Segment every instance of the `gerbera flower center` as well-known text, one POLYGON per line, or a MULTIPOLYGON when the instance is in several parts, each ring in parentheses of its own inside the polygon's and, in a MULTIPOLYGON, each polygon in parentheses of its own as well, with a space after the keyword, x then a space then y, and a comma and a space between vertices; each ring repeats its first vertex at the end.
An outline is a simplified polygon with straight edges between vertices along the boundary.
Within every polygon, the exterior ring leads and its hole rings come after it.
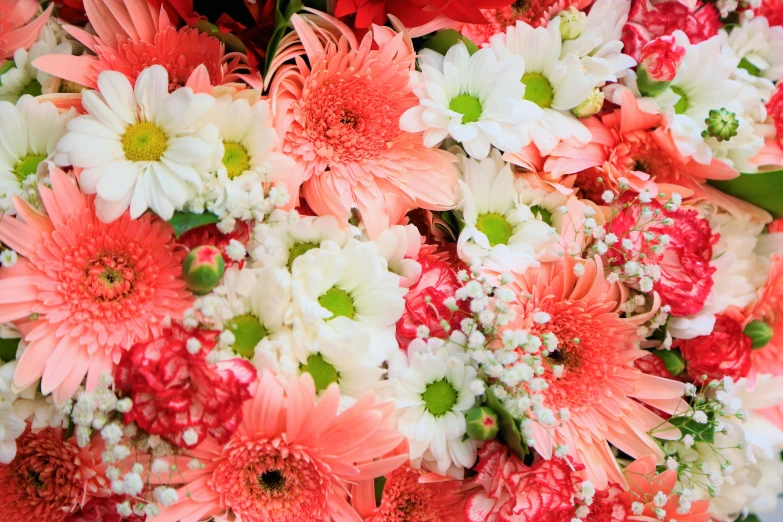
POLYGON ((250 168, 250 158, 246 148, 240 143, 232 141, 224 141, 224 154, 222 162, 226 169, 229 179, 234 179, 250 168))
POLYGON ((671 86, 672 91, 680 97, 678 101, 674 106, 675 114, 682 114, 686 112, 689 107, 689 103, 688 98, 684 91, 680 88, 676 86, 671 86))
POLYGON ((122 143, 125 155, 130 161, 157 161, 165 152, 168 140, 165 134, 158 126, 151 122, 139 122, 128 127, 122 137, 122 143))
POLYGON ((477 229, 485 234, 491 246, 502 244, 508 244, 513 232, 511 225, 504 216, 496 213, 487 213, 478 216, 477 223, 477 229))
POLYGON ((133 291, 135 276, 133 268, 128 259, 123 256, 112 254, 106 254, 88 263, 85 272, 84 287, 95 301, 112 301, 129 296, 133 291))
POLYGON ((340 316, 352 319, 355 315, 354 305, 352 297, 345 291, 336 287, 332 287, 319 297, 318 301, 320 305, 330 311, 333 315, 328 319, 333 319, 340 316))
POLYGON ((13 171, 15 176, 20 183, 25 181, 30 175, 36 174, 39 164, 46 159, 47 156, 31 154, 25 155, 25 157, 18 161, 13 171))
POLYGON ((266 328, 255 315, 247 313, 233 318, 228 324, 228 329, 235 335, 235 341, 232 346, 232 350, 237 354, 246 359, 252 359, 254 355, 257 344, 268 335, 266 328))
POLYGON ((457 393, 453 386, 445 379, 428 384, 422 396, 426 409, 434 416, 440 416, 450 411, 457 402, 457 393))
POLYGON ((531 72, 523 75, 521 82, 526 86, 524 99, 532 102, 543 108, 548 108, 552 105, 554 97, 554 90, 548 79, 540 73, 531 72))
POLYGON ((550 225, 552 224, 552 213, 548 210, 538 205, 530 206, 531 213, 535 216, 540 216, 540 220, 550 225))
POLYGON ((480 101, 477 97, 467 94, 460 94, 451 100, 449 104, 449 109, 463 115, 462 122, 464 124, 478 121, 482 113, 482 106, 480 101))
POLYGON ((338 373, 334 366, 325 360, 321 354, 313 354, 308 357, 307 363, 301 366, 301 371, 308 373, 312 376, 317 392, 324 390, 332 383, 337 382, 338 378, 338 373))
POLYGON ((756 77, 760 76, 761 70, 745 58, 742 58, 737 67, 745 70, 751 75, 756 77))
POLYGON ((264 471, 258 480, 259 484, 265 491, 270 492, 279 493, 284 491, 286 486, 286 481, 285 477, 281 471, 276 469, 264 471))
POLYGON ((311 249, 319 247, 319 244, 315 243, 305 242, 297 243, 290 249, 289 254, 287 265, 289 270, 291 270, 294 260, 311 249))

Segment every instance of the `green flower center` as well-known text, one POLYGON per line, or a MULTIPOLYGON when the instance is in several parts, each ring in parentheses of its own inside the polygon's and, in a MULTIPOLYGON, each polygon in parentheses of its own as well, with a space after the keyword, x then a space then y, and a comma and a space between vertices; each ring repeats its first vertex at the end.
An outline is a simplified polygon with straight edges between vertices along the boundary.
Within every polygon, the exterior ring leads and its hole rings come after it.
POLYGON ((680 96, 680 98, 674 107, 676 114, 683 114, 688 110, 689 106, 688 98, 684 91, 678 87, 674 86, 671 86, 672 91, 676 94, 680 96))
POLYGON ((266 492, 270 492, 279 493, 285 490, 286 486, 286 479, 283 473, 279 470, 275 469, 264 471, 258 479, 259 486, 266 492))
POLYGON ((26 85, 20 92, 20 97, 24 95, 38 96, 42 95, 42 85, 34 78, 31 82, 26 85))
POLYGON ((222 159, 222 163, 226 167, 228 178, 234 179, 250 168, 250 159, 246 148, 241 143, 230 141, 224 141, 224 155, 222 159))
POLYGON ((450 411, 457 401, 457 393, 453 386, 445 379, 428 384, 422 396, 427 410, 434 416, 440 416, 450 411))
POLYGON ((233 351, 245 359, 252 359, 254 355, 256 345, 268 335, 266 328, 254 314, 244 314, 233 318, 226 327, 235 335, 235 341, 232 347, 233 351))
POLYGON ((290 249, 289 254, 287 265, 289 270, 291 270, 294 260, 308 251, 314 248, 318 248, 320 244, 314 243, 304 242, 306 243, 297 243, 290 249))
POLYGON ((761 70, 745 58, 742 58, 738 65, 738 67, 747 71, 751 75, 756 77, 760 76, 761 70))
POLYGON ((328 362, 319 353, 308 356, 307 363, 301 366, 301 370, 308 373, 312 376, 316 389, 319 392, 327 388, 332 383, 338 382, 338 373, 334 366, 328 362))
POLYGON ((477 226, 478 230, 485 234, 491 246, 502 244, 508 244, 513 232, 512 228, 504 216, 496 213, 487 213, 479 216, 477 220, 477 226))
POLYGON ((532 102, 543 108, 549 108, 552 104, 554 96, 554 90, 548 79, 540 73, 527 73, 522 77, 521 82, 526 86, 524 99, 532 102))
POLYGON ((542 221, 550 225, 552 224, 552 213, 546 209, 537 205, 535 205, 529 208, 535 217, 540 215, 541 221, 542 221))
POLYGON ((480 101, 477 97, 467 94, 460 94, 451 100, 449 104, 449 109, 463 115, 462 122, 464 124, 478 121, 482 113, 482 106, 480 101))
POLYGON ((318 301, 320 305, 330 311, 333 315, 330 319, 342 316, 351 319, 355 316, 353 300, 349 294, 345 291, 336 287, 332 287, 319 297, 318 301))
POLYGON ((30 175, 36 174, 39 164, 45 160, 47 156, 39 155, 29 154, 22 159, 18 161, 13 171, 15 176, 20 183, 24 182, 30 175))
POLYGON ((122 137, 122 143, 125 155, 130 161, 157 161, 166 150, 168 139, 162 130, 152 122, 139 122, 128 127, 122 137))

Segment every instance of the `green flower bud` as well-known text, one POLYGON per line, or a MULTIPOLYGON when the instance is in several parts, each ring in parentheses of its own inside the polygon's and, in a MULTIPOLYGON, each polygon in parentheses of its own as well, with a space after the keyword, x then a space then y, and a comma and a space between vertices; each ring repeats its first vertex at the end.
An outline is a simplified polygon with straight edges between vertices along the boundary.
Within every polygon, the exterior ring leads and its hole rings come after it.
POLYGON ((563 40, 572 40, 578 38, 585 28, 587 15, 572 5, 568 10, 563 11, 559 13, 560 19, 560 32, 563 40))
POLYGON ((753 320, 744 328, 744 334, 751 338, 752 342, 752 349, 760 349, 766 346, 773 337, 774 333, 772 329, 766 322, 759 320, 753 320))
POLYGON ((473 407, 466 414, 467 433, 470 438, 484 441, 493 439, 497 436, 499 429, 498 419, 497 415, 491 408, 485 407, 473 407))
POLYGON ((202 245, 191 250, 183 261, 183 266, 182 270, 184 279, 188 288, 196 294, 201 295, 205 294, 212 290, 220 281, 225 271, 225 264, 220 250, 214 246, 210 245, 202 245))
POLYGON ((443 55, 445 55, 449 49, 460 41, 465 44, 470 55, 474 54, 479 48, 469 39, 463 36, 457 31, 453 29, 448 29, 438 32, 426 41, 423 47, 437 52, 443 55))
POLYGON ((739 122, 736 118, 734 113, 728 111, 724 108, 720 108, 722 109, 709 111, 709 117, 704 120, 707 125, 707 129, 701 133, 703 138, 710 136, 715 138, 719 141, 727 141, 737 134, 737 130, 739 126, 739 122))
POLYGON ((594 88, 591 94, 581 103, 576 107, 572 109, 572 113, 579 118, 585 118, 597 114, 602 108, 605 99, 604 95, 599 88, 594 88))

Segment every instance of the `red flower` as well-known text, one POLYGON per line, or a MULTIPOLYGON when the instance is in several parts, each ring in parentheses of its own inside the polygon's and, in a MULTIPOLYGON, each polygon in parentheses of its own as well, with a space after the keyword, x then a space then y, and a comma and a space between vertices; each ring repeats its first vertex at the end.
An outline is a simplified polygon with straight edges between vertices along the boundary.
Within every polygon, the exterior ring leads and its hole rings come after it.
POLYGON ((646 374, 668 379, 672 379, 672 375, 667 369, 662 359, 654 354, 650 353, 635 360, 633 364, 639 370, 646 374))
MULTIPOLYGON (((246 246, 250 239, 250 226, 245 222, 241 221, 237 221, 233 231, 228 234, 224 234, 213 224, 197 227, 188 231, 179 238, 179 242, 191 250, 199 246, 206 245, 211 245, 217 247, 222 253, 226 268, 233 266, 236 263, 226 253, 226 248, 233 238, 246 246)), ((244 261, 239 265, 240 270, 244 261)))
POLYGON ((405 307, 402 317, 397 323, 397 340, 403 348, 407 348, 408 344, 416 337, 416 328, 423 325, 430 329, 430 335, 434 337, 445 338, 449 335, 441 324, 441 320, 445 319, 451 328, 457 328, 461 320, 466 317, 461 311, 453 312, 446 307, 444 302, 447 298, 452 297, 461 286, 453 269, 444 261, 440 260, 433 256, 425 256, 419 259, 422 267, 422 273, 417 283, 411 287, 405 297, 405 307))
MULTIPOLYGON (((146 515, 140 516, 133 514, 129 517, 123 517, 118 513, 116 508, 117 504, 127 501, 127 497, 115 496, 99 498, 97 497, 93 498, 82 507, 81 510, 65 519, 65 522, 142 522, 146 520, 146 515)), ((134 499, 130 499, 132 504, 134 499)))
POLYGON ((623 497, 624 490, 616 484, 611 484, 607 490, 599 490, 595 492, 591 506, 589 515, 584 519, 584 522, 625 522, 631 513, 630 507, 623 497))
MULTIPOLYGON (((660 219, 671 218, 674 223, 670 226, 664 226, 659 219, 640 228, 638 223, 649 221, 645 218, 639 218, 643 206, 639 203, 635 203, 623 209, 611 223, 609 231, 615 234, 619 240, 616 247, 612 248, 608 256, 611 265, 624 264, 626 253, 620 249, 620 242, 627 237, 645 257, 640 261, 646 265, 656 265, 660 268, 661 276, 653 285, 654 290, 660 295, 662 304, 671 307, 670 313, 675 316, 685 316, 695 314, 701 310, 713 286, 712 274, 717 269, 710 265, 713 246, 720 236, 713 235, 708 222, 694 210, 679 209, 674 211, 667 211, 656 199, 647 204, 653 211, 660 210, 660 219), (651 250, 662 235, 669 236, 669 241, 660 255, 651 250), (651 232, 656 239, 652 241, 643 240, 643 232, 651 232)), ((629 192, 627 197, 635 197, 629 192)))
POLYGON ((752 343, 750 338, 743 333, 743 327, 741 323, 728 315, 719 315, 717 319, 713 331, 710 335, 697 337, 689 340, 679 340, 674 343, 674 347, 679 347, 687 365, 688 374, 697 382, 702 383, 702 376, 707 375, 707 381, 728 376, 735 380, 747 376, 751 368, 752 343))
POLYGON ((386 23, 388 14, 397 17, 407 28, 416 27, 427 23, 442 15, 454 21, 477 24, 488 23, 480 9, 491 9, 509 6, 514 0, 337 0, 335 11, 335 16, 341 18, 353 16, 355 28, 367 29, 373 24, 382 25, 386 23))
POLYGON ((121 361, 116 371, 116 384, 133 399, 133 408, 124 417, 126 423, 135 422, 149 433, 159 435, 178 446, 195 447, 209 434, 224 444, 236 430, 242 420, 242 403, 251 397, 256 381, 256 369, 247 361, 237 358, 211 365, 206 361, 208 353, 214 348, 218 331, 196 329, 189 331, 175 324, 158 339, 134 345, 121 361), (190 339, 196 339, 201 347, 194 355, 188 351, 187 344, 190 339), (197 441, 191 444, 185 443, 185 432, 190 430, 197 435, 197 441))
POLYGON ((665 35, 657 38, 645 44, 641 52, 640 61, 650 79, 659 82, 670 82, 674 79, 678 69, 684 58, 686 53, 685 48, 675 43, 674 37, 670 35, 665 35))
POLYGON ((774 233, 783 232, 783 218, 777 218, 767 225, 767 229, 769 233, 774 233))
POLYGON ((778 85, 773 95, 767 104, 767 109, 768 115, 772 118, 777 134, 778 142, 783 144, 783 84, 778 84, 778 85))
POLYGON ((640 62, 641 52, 645 44, 658 37, 671 34, 676 30, 682 30, 688 37, 692 44, 698 43, 716 35, 721 26, 719 13, 712 3, 707 3, 697 0, 694 9, 690 9, 678 1, 657 2, 654 6, 649 0, 634 0, 629 14, 628 21, 623 30, 622 40, 624 44, 624 52, 640 62))
POLYGON ((783 25, 783 0, 762 0, 760 6, 754 10, 754 16, 763 16, 767 18, 770 26, 778 26, 783 25))

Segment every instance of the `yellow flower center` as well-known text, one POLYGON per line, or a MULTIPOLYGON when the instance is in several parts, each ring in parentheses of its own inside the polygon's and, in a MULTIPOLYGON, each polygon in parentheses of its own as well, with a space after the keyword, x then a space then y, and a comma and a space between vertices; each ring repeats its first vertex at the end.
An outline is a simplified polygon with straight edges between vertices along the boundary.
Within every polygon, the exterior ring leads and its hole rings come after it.
POLYGON ((224 154, 222 162, 226 169, 229 179, 233 179, 239 176, 246 170, 250 169, 250 159, 246 148, 241 143, 230 141, 224 141, 224 154))
POLYGON ((132 161, 157 161, 165 151, 168 143, 167 137, 163 131, 152 122, 139 122, 128 127, 122 137, 122 143, 126 158, 132 161))
POLYGON ((308 242, 303 242, 301 243, 297 243, 290 249, 289 254, 287 265, 290 271, 296 258, 297 258, 308 251, 314 248, 318 248, 320 244, 308 242))

